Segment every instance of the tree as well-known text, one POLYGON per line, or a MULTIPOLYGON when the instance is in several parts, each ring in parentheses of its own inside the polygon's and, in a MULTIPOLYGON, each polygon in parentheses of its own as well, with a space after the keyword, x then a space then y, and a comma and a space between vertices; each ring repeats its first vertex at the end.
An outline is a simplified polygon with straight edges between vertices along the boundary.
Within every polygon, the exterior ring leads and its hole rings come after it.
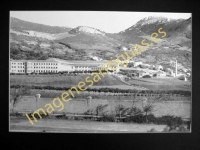
POLYGON ((25 87, 18 87, 20 88, 15 87, 14 91, 11 91, 11 99, 9 100, 13 101, 13 105, 12 103, 13 107, 13 113, 15 113, 15 108, 17 104, 22 98, 25 94, 26 95, 30 94, 30 88, 27 86, 23 86, 25 87))
POLYGON ((104 111, 102 110, 106 110, 105 109, 108 105, 109 104, 101 105, 103 104, 99 104, 96 108, 95 112, 96 110, 96 115, 97 117, 98 115, 104 111))
POLYGON ((133 106, 128 110, 130 111, 126 114, 129 115, 134 116, 142 114, 142 110, 139 108, 135 106, 133 106))
POLYGON ((121 116, 125 115, 129 112, 130 108, 126 108, 124 105, 120 104, 118 104, 115 108, 116 115, 120 117, 118 118, 121 118, 121 116))
POLYGON ((144 105, 143 111, 145 112, 146 124, 147 122, 147 117, 148 113, 152 113, 154 111, 154 107, 156 107, 152 104, 148 103, 145 107, 144 105))

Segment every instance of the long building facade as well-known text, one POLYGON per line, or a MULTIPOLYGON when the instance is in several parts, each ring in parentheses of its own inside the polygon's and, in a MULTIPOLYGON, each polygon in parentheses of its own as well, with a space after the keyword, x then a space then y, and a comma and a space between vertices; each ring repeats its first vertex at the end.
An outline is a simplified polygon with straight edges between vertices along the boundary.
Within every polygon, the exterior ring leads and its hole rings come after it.
MULTIPOLYGON (((43 60, 10 60, 10 73, 42 73, 51 72, 56 73, 64 71, 69 71, 67 72, 74 71, 93 71, 97 70, 103 66, 108 67, 106 63, 106 61, 68 61, 55 58, 49 58, 51 59, 43 60)), ((117 72, 119 70, 117 66, 116 69, 117 72)))

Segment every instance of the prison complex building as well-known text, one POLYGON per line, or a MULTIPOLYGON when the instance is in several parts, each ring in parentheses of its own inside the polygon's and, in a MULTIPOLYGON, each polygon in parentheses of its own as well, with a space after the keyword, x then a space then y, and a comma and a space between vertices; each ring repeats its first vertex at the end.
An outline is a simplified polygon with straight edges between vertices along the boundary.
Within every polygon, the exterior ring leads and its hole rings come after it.
MULTIPOLYGON (((102 67, 108 67, 106 63, 108 61, 71 61, 63 60, 55 58, 50 58, 46 60, 10 60, 10 66, 9 64, 10 69, 10 73, 40 73, 53 72, 55 73, 65 71, 69 71, 67 72, 74 71, 93 71, 97 70, 102 67)), ((112 68, 115 65, 111 63, 112 68)), ((118 69, 115 70, 118 71, 118 69)), ((106 69, 101 69, 104 70, 106 69)), ((118 68, 117 66, 116 68, 118 68)))

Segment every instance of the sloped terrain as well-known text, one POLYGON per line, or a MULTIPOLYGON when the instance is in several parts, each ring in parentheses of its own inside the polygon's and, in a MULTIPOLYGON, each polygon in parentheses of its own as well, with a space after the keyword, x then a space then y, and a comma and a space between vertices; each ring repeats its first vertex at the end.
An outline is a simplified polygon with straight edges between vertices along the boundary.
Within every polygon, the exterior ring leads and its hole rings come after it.
POLYGON ((67 32, 72 29, 67 27, 52 26, 40 24, 30 22, 21 20, 13 17, 11 17, 10 20, 10 28, 13 29, 22 31, 27 30, 35 31, 40 32, 49 33, 53 34, 67 32))
POLYGON ((159 35, 160 41, 149 48, 150 49, 133 59, 145 62, 155 64, 166 64, 170 67, 174 67, 169 62, 175 59, 178 59, 179 64, 186 67, 191 66, 191 36, 192 32, 191 25, 191 18, 187 19, 180 19, 176 20, 163 17, 149 17, 142 19, 129 28, 118 33, 110 34, 94 28, 93 27, 79 26, 73 29, 65 27, 56 27, 23 21, 16 18, 11 18, 10 43, 11 43, 10 50, 12 59, 45 59, 51 57, 55 57, 70 60, 92 60, 94 56, 106 60, 110 60, 111 55, 114 57, 123 53, 135 44, 141 44, 142 39, 146 39, 147 42, 151 42, 150 35, 154 32, 158 32, 159 27, 166 32, 166 37, 162 38, 160 33, 159 35))

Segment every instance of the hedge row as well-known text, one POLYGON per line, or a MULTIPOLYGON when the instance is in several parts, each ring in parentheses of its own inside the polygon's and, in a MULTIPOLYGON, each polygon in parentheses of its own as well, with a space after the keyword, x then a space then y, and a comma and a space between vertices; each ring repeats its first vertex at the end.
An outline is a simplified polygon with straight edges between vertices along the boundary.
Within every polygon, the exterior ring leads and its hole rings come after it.
MULTIPOLYGON (((10 73, 10 75, 47 75, 60 74, 60 75, 65 74, 70 74, 85 73, 89 73, 98 72, 98 70, 95 70, 91 71, 66 71, 54 72, 50 72, 36 73, 10 73)), ((102 70, 102 72, 107 72, 104 70, 102 70)), ((112 72, 114 71, 110 70, 108 71, 112 72)))
MULTIPOLYGON (((100 89, 94 88, 89 88, 85 91, 91 92, 89 91, 98 92, 103 92, 120 93, 128 93, 126 94, 130 93, 139 94, 137 95, 142 94, 162 94, 160 95, 165 94, 177 94, 187 96, 191 96, 191 91, 175 90, 167 90, 169 91, 161 90, 136 90, 126 89, 110 88, 98 88, 100 89)), ((72 87, 61 87, 45 86, 41 86, 29 85, 31 86, 27 86, 32 89, 47 90, 57 90, 66 91, 70 89, 72 87)), ((17 88, 24 87, 27 85, 11 85, 10 88, 17 88)), ((74 91, 75 91, 75 89, 71 90, 74 91)))
MULTIPOLYGON (((182 118, 177 116, 167 115, 160 117, 156 117, 152 114, 146 116, 142 114, 137 115, 131 116, 130 116, 124 119, 120 119, 120 122, 130 123, 149 124, 166 125, 169 127, 168 131, 175 131, 173 130, 182 131, 189 131, 190 126, 182 120, 182 118)), ((66 116, 65 114, 57 116, 52 116, 41 114, 42 118, 57 119, 76 120, 94 120, 94 118, 90 117, 91 118, 86 117, 74 116, 66 116)), ((107 122, 117 122, 115 115, 103 115, 103 116, 97 119, 96 120, 96 121, 107 122)), ((22 116, 22 114, 16 113, 12 113, 9 115, 14 116, 18 116, 18 117, 22 116)), ((40 119, 40 117, 36 115, 35 118, 40 119)), ((28 114, 30 118, 32 118, 33 119, 31 114, 28 114)), ((166 130, 165 128, 164 130, 166 130)))

